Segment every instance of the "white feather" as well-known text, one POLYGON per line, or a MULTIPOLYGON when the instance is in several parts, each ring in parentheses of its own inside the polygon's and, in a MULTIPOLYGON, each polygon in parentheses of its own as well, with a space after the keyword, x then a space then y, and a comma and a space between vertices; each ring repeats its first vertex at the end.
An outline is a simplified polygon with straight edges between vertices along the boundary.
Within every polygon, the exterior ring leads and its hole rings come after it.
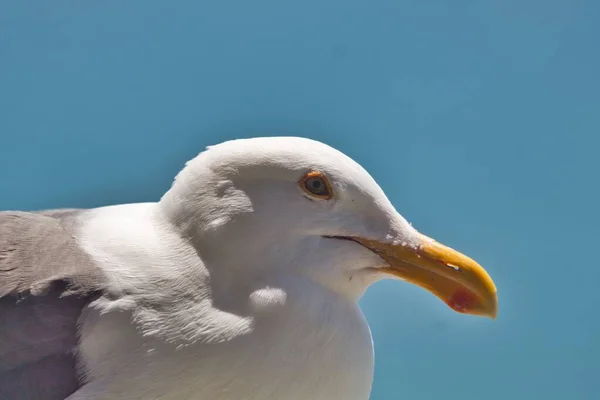
POLYGON ((379 186, 362 167, 341 153, 321 143, 301 138, 264 138, 228 142, 213 146, 188 163, 159 203, 105 207, 88 214, 77 236, 81 245, 104 272, 110 284, 105 295, 92 304, 80 320, 80 366, 87 382, 71 399, 100 399, 323 400, 366 400, 369 395, 373 372, 373 347, 368 325, 356 302, 371 283, 380 278, 369 267, 380 266, 383 260, 354 242, 323 238, 328 235, 358 235, 376 239, 415 242, 414 230, 394 209, 379 186), (329 178, 335 192, 333 201, 310 201, 298 191, 296 181, 311 169, 321 171, 329 178))

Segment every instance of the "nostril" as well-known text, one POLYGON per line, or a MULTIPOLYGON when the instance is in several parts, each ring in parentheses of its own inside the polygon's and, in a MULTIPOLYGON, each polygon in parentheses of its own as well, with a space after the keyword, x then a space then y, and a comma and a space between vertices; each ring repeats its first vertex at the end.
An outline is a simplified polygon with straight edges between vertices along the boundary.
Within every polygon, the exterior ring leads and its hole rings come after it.
POLYGON ((453 269, 458 272, 459 270, 460 272, 460 268, 458 266, 448 263, 444 264, 448 267, 452 268, 453 269))

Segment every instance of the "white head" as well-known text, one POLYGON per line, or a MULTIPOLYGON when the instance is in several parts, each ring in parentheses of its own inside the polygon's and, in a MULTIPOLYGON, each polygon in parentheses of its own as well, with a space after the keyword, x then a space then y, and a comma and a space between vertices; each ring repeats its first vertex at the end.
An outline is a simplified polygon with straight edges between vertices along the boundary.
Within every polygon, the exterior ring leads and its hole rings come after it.
POLYGON ((172 187, 161 200, 161 205, 169 217, 193 242, 203 257, 217 259, 237 274, 260 274, 264 269, 302 275, 335 292, 358 299, 370 284, 384 277, 399 277, 428 289, 458 311, 495 317, 497 304, 495 287, 486 272, 474 261, 418 233, 395 209, 373 178, 357 163, 340 152, 322 143, 304 138, 274 137, 230 141, 211 147, 189 162, 177 177, 172 187), (248 270, 247 260, 252 260, 252 270, 248 270), (226 242, 228 246, 216 245, 226 242))

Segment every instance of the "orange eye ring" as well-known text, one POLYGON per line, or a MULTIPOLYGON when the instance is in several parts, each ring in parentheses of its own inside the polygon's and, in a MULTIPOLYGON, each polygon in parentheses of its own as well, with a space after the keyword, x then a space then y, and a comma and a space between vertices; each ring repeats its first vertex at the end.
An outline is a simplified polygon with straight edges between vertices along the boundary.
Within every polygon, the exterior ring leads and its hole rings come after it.
POLYGON ((316 171, 311 171, 301 178, 298 182, 298 184, 303 191, 310 196, 316 198, 327 200, 331 199, 333 197, 333 193, 332 188, 330 184, 325 175, 320 172, 316 171))

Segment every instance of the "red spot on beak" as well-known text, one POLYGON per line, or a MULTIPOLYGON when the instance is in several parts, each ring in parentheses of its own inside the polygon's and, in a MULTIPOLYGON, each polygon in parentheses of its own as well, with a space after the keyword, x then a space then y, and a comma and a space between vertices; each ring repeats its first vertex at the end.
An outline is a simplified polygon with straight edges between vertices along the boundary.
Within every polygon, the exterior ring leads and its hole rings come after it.
POLYGON ((475 294, 465 289, 460 289, 455 292, 446 303, 454 310, 458 312, 464 313, 471 309, 476 305, 477 301, 475 294))

